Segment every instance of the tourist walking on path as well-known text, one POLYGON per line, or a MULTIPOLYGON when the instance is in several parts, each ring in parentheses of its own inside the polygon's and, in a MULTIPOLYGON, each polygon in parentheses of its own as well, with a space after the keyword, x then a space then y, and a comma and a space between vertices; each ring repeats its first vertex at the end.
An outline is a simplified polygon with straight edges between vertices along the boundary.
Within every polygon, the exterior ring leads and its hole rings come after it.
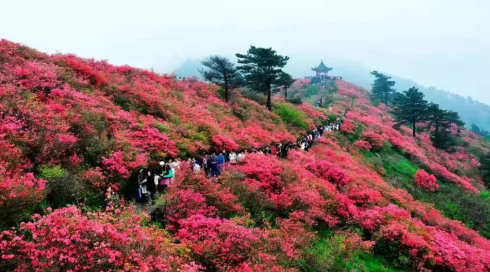
POLYGON ((226 156, 226 152, 224 151, 218 155, 217 158, 217 166, 219 170, 219 172, 220 174, 223 170, 224 165, 226 161, 225 154, 226 156))
MULTIPOLYGON (((170 159, 168 163, 161 161, 157 171, 153 172, 142 168, 138 174, 138 202, 151 201, 154 205, 156 192, 165 193, 168 186, 174 181, 176 174, 181 167, 181 159, 178 158, 174 160, 170 159)), ((342 123, 346 115, 342 114, 334 122, 319 126, 308 132, 293 143, 289 141, 283 148, 282 143, 274 144, 271 146, 266 146, 261 149, 252 148, 251 153, 260 154, 273 155, 283 158, 287 158, 289 151, 293 149, 299 149, 307 151, 312 147, 315 141, 321 137, 324 133, 339 131, 342 123)), ((228 155, 224 149, 219 155, 215 153, 196 158, 189 158, 187 161, 194 174, 198 174, 204 171, 205 176, 213 178, 220 176, 223 172, 226 161, 233 165, 244 162, 249 151, 245 150, 238 153, 231 151, 228 155)))
POLYGON ((143 169, 141 169, 138 174, 138 184, 139 186, 137 196, 137 202, 142 203, 146 203, 148 200, 148 193, 147 186, 148 182, 146 178, 145 170, 143 169))
POLYGON ((231 153, 230 151, 229 158, 229 162, 232 164, 236 164, 237 162, 237 155, 233 150, 231 153))
POLYGON ((196 160, 192 162, 192 169, 194 174, 198 174, 201 173, 201 166, 200 166, 198 161, 196 160))
POLYGON ((218 158, 214 152, 209 158, 207 163, 210 173, 209 177, 216 177, 220 175, 220 173, 218 165, 218 158))
POLYGON ((151 201, 154 205, 155 199, 155 195, 157 191, 158 179, 157 179, 155 184, 155 177, 157 176, 154 176, 151 170, 146 170, 145 175, 147 190, 149 194, 149 200, 147 201, 151 201))
POLYGON ((204 170, 206 177, 209 177, 210 173, 209 168, 210 168, 208 163, 209 159, 209 156, 208 155, 204 155, 203 158, 203 166, 202 166, 204 170))
POLYGON ((161 168, 159 174, 158 174, 160 177, 160 182, 158 186, 158 191, 161 192, 165 192, 167 188, 170 183, 171 178, 173 178, 173 173, 169 165, 170 164, 166 164, 162 161, 160 164, 161 168))
POLYGON ((245 157, 246 150, 241 152, 237 155, 237 161, 240 163, 244 161, 245 157))

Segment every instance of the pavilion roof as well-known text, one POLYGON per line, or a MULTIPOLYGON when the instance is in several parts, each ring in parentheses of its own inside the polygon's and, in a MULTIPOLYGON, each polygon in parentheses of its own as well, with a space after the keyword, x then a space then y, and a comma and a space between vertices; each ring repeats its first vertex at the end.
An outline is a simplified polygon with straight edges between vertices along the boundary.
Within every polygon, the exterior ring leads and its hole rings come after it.
POLYGON ((329 67, 328 67, 324 64, 323 59, 320 64, 316 67, 311 69, 316 72, 321 72, 325 73, 330 71, 333 69, 329 67))

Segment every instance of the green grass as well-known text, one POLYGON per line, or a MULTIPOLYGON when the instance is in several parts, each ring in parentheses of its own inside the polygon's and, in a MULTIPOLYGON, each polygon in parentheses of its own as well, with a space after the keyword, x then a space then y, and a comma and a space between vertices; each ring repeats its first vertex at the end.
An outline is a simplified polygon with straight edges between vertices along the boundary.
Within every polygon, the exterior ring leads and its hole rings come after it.
POLYGON ((333 87, 333 90, 330 92, 335 93, 339 92, 338 91, 338 87, 334 84, 336 83, 332 83, 327 86, 327 90, 331 87, 333 87))
POLYGON ((275 113, 280 116, 283 121, 284 122, 288 124, 303 130, 307 129, 308 126, 305 115, 304 113, 288 104, 283 103, 274 109, 274 113, 275 113))
POLYGON ((53 180, 61 179, 65 177, 65 171, 61 166, 57 165, 51 166, 53 165, 45 165, 41 167, 40 172, 40 177, 48 181, 55 181, 53 180))
POLYGON ((316 85, 309 85, 306 90, 306 97, 310 97, 318 94, 320 90, 316 85))
POLYGON ((154 125, 156 129, 163 133, 168 134, 171 132, 171 129, 167 126, 161 123, 157 122, 155 122, 154 125))
POLYGON ((387 260, 380 255, 369 253, 364 252, 360 254, 355 258, 355 262, 362 268, 364 272, 400 272, 409 271, 408 269, 404 269, 398 268, 391 266, 387 260))
POLYGON ((333 122, 336 121, 337 117, 337 115, 333 114, 329 114, 327 115, 328 119, 329 122, 333 122))
POLYGON ((385 177, 387 177, 394 183, 402 183, 408 187, 414 186, 413 179, 415 174, 419 168, 409 160, 401 155, 395 153, 393 154, 385 154, 381 157, 383 162, 383 166, 386 172, 385 177))
POLYGON ((304 255, 305 259, 301 261, 298 266, 301 271, 317 272, 328 271, 338 272, 343 271, 385 272, 402 271, 406 271, 406 269, 398 269, 392 266, 388 260, 377 254, 369 253, 359 249, 352 249, 346 245, 345 241, 347 237, 343 234, 337 234, 328 229, 322 229, 319 233, 319 238, 304 255))

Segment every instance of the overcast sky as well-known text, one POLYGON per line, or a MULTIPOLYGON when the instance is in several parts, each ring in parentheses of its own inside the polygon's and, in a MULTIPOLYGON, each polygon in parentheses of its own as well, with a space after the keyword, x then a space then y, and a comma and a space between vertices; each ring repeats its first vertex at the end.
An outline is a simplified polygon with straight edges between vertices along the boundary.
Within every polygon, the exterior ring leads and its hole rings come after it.
POLYGON ((490 1, 464 0, 344 0, 328 1, 244 0, 212 1, 196 0, 152 1, 148 0, 128 1, 117 0, 111 1, 48 1, 0 0, 0 37, 27 45, 46 52, 74 53, 80 56, 106 59, 115 64, 126 64, 146 68, 154 68, 159 72, 171 72, 187 58, 198 58, 211 54, 231 55, 237 52, 245 52, 250 45, 272 47, 282 54, 295 58, 317 56, 327 62, 329 58, 352 60, 374 69, 411 79, 423 85, 433 86, 477 99, 490 105, 490 1))

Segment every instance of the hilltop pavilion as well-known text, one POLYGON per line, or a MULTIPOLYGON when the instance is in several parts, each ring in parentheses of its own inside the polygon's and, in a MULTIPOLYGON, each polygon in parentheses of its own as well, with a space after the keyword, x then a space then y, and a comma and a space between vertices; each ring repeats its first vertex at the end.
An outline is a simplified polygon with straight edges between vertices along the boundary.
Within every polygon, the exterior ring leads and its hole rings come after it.
POLYGON ((316 77, 323 78, 329 77, 328 76, 328 72, 332 70, 332 68, 328 67, 324 64, 323 59, 320 64, 316 67, 311 69, 316 72, 316 77))

